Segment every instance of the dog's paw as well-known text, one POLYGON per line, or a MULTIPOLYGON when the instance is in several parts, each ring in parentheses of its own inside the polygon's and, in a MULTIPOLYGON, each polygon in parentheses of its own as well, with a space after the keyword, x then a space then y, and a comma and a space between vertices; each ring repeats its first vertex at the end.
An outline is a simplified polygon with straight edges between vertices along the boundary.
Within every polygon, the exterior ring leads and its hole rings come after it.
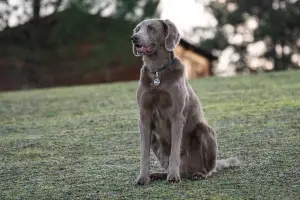
POLYGON ((207 174, 205 174, 201 172, 197 172, 193 174, 192 175, 192 180, 199 180, 206 179, 214 173, 213 171, 207 174))
POLYGON ((198 180, 205 179, 208 177, 206 175, 200 172, 197 172, 193 174, 192 177, 193 180, 198 180))
POLYGON ((178 174, 169 174, 167 178, 168 183, 172 184, 181 182, 180 175, 178 174))
POLYGON ((150 180, 149 176, 141 177, 141 176, 136 180, 135 185, 138 186, 142 186, 149 185, 150 184, 150 180))

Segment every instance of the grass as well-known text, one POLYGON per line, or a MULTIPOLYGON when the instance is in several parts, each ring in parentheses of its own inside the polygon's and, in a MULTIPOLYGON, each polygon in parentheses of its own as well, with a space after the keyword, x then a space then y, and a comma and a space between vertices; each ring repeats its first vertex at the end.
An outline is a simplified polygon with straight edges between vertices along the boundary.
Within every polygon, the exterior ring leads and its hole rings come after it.
MULTIPOLYGON (((218 130, 219 157, 238 156, 242 162, 242 167, 221 172, 207 180, 199 181, 184 180, 178 185, 169 185, 164 181, 155 182, 147 187, 138 188, 133 185, 139 171, 139 136, 137 124, 138 117, 135 96, 136 82, 100 85, 5 93, 0 93, 0 199, 140 199, 286 199, 298 199, 300 194, 300 76, 300 71, 281 72, 254 76, 246 76, 230 78, 212 78, 190 81, 202 102, 208 122, 218 130)), ((152 171, 160 170, 159 165, 152 159, 152 171)))

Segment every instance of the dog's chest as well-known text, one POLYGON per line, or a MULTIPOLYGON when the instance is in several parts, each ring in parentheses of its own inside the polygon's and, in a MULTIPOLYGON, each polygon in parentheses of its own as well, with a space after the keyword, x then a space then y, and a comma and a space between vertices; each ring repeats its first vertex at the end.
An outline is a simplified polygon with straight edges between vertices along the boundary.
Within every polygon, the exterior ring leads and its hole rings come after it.
POLYGON ((171 96, 168 92, 160 90, 154 89, 153 89, 143 93, 142 98, 142 105, 143 109, 150 110, 157 110, 157 109, 161 111, 165 110, 172 106, 172 101, 171 96))
POLYGON ((142 97, 142 104, 143 108, 141 109, 146 109, 151 116, 152 127, 154 132, 162 137, 168 137, 169 133, 170 125, 170 109, 172 105, 172 101, 171 97, 169 93, 164 91, 154 89, 144 93, 142 97))

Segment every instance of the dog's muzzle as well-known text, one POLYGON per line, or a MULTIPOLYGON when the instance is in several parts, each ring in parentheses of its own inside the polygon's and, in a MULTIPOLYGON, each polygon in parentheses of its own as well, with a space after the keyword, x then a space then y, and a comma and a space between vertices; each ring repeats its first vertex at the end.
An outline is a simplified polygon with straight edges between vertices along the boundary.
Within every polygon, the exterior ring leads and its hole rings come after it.
POLYGON ((133 44, 137 44, 139 42, 140 38, 138 35, 134 35, 131 37, 131 41, 133 44))

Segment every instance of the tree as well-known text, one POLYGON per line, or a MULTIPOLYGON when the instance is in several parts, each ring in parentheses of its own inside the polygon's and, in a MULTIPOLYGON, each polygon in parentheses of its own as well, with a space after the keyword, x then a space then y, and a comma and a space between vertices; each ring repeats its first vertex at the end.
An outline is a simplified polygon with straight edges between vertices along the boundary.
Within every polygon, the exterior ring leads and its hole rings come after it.
POLYGON ((34 20, 38 20, 40 17, 41 4, 41 0, 32 0, 33 14, 33 18, 34 20))
POLYGON ((300 62, 300 56, 299 52, 300 42, 300 0, 253 0, 249 1, 245 0, 214 0, 207 6, 218 21, 218 25, 211 31, 214 31, 214 37, 201 42, 201 47, 214 51, 223 51, 229 47, 233 48, 238 57, 235 61, 236 71, 246 71, 244 70, 256 71, 260 69, 267 70, 283 70, 289 68, 299 68, 300 62))
POLYGON ((114 0, 116 1, 108 0, 48 0, 44 1, 40 0, 24 0, 17 2, 19 4, 13 4, 6 0, 0 0, 0 31, 5 28, 9 27, 8 20, 11 16, 17 15, 18 21, 16 25, 25 23, 27 21, 32 19, 37 22, 40 17, 47 15, 53 14, 60 11, 64 10, 70 7, 75 5, 85 11, 93 14, 97 13, 101 16, 123 19, 131 20, 136 21, 148 16, 152 16, 155 14, 156 10, 159 0, 114 0), (23 11, 21 14, 19 8, 23 11), (46 14, 44 10, 48 10, 46 14), (48 13, 50 9, 52 12, 48 13))

